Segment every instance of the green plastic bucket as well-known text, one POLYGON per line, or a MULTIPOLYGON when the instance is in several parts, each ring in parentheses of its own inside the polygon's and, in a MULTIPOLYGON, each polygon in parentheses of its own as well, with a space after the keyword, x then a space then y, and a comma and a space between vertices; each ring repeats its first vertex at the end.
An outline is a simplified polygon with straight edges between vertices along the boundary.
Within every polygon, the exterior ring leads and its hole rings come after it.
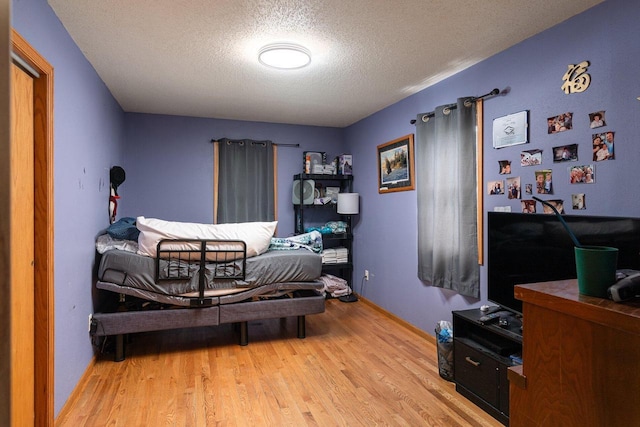
POLYGON ((601 246, 584 246, 582 247, 575 247, 575 252, 576 268, 579 293, 585 295, 603 298, 607 298, 607 289, 615 283, 618 252, 617 248, 601 246))

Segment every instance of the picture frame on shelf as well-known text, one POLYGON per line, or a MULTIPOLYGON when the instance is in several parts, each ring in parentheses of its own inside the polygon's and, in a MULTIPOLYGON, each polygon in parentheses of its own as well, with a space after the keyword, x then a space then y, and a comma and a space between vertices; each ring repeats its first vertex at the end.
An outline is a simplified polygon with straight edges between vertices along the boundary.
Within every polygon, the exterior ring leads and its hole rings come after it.
POLYGON ((414 158, 414 134, 409 134, 383 144, 377 146, 378 189, 379 193, 415 190, 414 158))
POLYGON ((343 175, 352 175, 353 171, 353 158, 351 154, 342 154, 337 157, 336 162, 338 170, 338 174, 343 175))
POLYGON ((330 197, 331 199, 331 203, 337 203, 338 193, 340 193, 340 187, 336 187, 328 186, 326 187, 325 188, 325 197, 330 197))

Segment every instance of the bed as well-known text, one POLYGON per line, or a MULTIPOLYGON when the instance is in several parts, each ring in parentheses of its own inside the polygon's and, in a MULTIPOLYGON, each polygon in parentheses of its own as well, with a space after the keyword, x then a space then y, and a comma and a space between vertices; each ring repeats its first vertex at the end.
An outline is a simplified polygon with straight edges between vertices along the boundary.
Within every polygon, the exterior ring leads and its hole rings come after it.
MULTIPOLYGON (((220 325, 232 323, 239 325, 239 345, 248 345, 248 321, 297 316, 297 338, 306 337, 305 316, 325 312, 324 284, 321 280, 322 259, 313 246, 304 243, 317 241, 316 237, 308 238, 274 239, 270 236, 265 247, 264 236, 256 241, 256 236, 263 230, 250 229, 249 234, 229 233, 229 226, 221 234, 218 227, 215 233, 203 232, 201 223, 195 231, 150 232, 144 228, 150 223, 144 217, 137 217, 136 229, 141 228, 138 240, 114 245, 108 244, 100 250, 96 287, 111 296, 100 310, 90 316, 90 333, 92 337, 115 337, 115 361, 122 361, 125 357, 125 335, 158 330, 220 325), (191 238, 195 235, 226 238, 191 238), (239 236, 243 239, 228 238, 239 236)), ((153 225, 166 226, 159 219, 153 225)), ((261 234, 269 237, 269 228, 261 234)))

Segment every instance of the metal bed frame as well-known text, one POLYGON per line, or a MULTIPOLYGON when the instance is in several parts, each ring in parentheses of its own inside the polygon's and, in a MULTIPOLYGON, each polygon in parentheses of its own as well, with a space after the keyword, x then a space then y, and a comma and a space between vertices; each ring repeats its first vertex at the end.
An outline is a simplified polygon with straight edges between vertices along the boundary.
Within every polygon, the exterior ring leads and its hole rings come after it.
MULTIPOLYGON (((194 274, 198 274, 198 296, 190 299, 189 306, 171 306, 167 304, 146 309, 130 309, 127 305, 127 295, 120 293, 117 305, 102 312, 92 314, 90 320, 90 333, 92 337, 115 336, 115 361, 125 360, 125 342, 124 335, 133 333, 201 326, 212 326, 230 323, 239 324, 240 334, 239 345, 248 345, 248 321, 297 316, 297 338, 306 337, 305 315, 325 312, 325 297, 317 292, 310 290, 297 290, 290 292, 290 297, 257 299, 255 288, 249 288, 245 291, 222 296, 205 297, 206 272, 213 272, 212 280, 244 280, 246 276, 246 243, 240 240, 164 239, 158 243, 155 261, 155 283, 167 280, 191 280, 194 274), (166 262, 166 268, 161 268, 161 260, 166 262)), ((111 289, 107 285, 103 289, 111 289)))

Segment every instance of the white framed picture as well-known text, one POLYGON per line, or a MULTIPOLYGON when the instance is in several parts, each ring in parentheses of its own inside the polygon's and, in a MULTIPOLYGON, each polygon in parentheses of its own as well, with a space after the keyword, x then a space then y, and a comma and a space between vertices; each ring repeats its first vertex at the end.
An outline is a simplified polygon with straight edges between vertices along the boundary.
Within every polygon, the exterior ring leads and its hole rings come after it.
POLYGON ((514 145, 523 144, 528 142, 528 112, 527 110, 500 117, 493 120, 493 148, 501 148, 514 145))

